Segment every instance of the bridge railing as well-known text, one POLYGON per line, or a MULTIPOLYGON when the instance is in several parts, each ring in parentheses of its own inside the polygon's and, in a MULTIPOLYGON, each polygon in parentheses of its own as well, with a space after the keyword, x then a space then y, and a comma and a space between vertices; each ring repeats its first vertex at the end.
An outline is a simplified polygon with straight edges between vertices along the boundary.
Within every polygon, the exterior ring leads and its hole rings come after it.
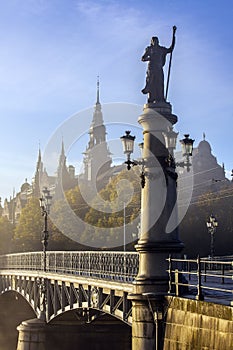
MULTIPOLYGON (((139 255, 135 252, 106 252, 108 251, 98 252, 84 251, 80 252, 74 251, 51 251, 47 252, 46 267, 46 272, 65 274, 69 274, 97 278, 127 282, 132 282, 137 274, 139 263, 139 255)), ((0 269, 12 270, 20 270, 43 271, 43 252, 34 252, 32 253, 22 253, 2 255, 0 257, 0 269)))
POLYGON ((169 292, 179 296, 182 294, 195 294, 197 300, 203 300, 209 298, 218 299, 221 303, 221 299, 227 301, 232 305, 233 299, 233 261, 226 257, 210 259, 197 257, 197 259, 181 259, 168 257, 168 262, 169 266, 168 270, 169 276, 169 292))
MULTIPOLYGON (((233 260, 220 258, 212 259, 199 258, 195 259, 179 259, 169 257, 168 262, 169 286, 169 292, 174 293, 178 296, 183 295, 195 295, 196 299, 201 300, 211 297, 215 298, 217 302, 223 299, 233 302, 233 260)), ((48 251, 47 257, 46 271, 51 273, 66 274, 93 278, 97 278, 121 282, 132 282, 135 278, 138 272, 139 260, 139 255, 135 252, 111 252, 103 251, 99 252, 87 251, 48 251)), ((43 252, 30 252, 26 253, 10 254, 0 256, 0 269, 5 270, 20 270, 43 271, 43 252)))

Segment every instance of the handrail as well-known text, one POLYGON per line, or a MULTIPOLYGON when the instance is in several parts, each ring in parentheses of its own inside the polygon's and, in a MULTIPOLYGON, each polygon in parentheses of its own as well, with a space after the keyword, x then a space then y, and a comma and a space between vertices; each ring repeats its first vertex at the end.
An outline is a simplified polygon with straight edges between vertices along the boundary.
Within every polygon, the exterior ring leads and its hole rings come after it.
MULTIPOLYGON (((114 280, 126 282, 132 282, 137 274, 138 270, 138 261, 139 255, 135 252, 117 252, 103 251, 99 252, 87 251, 48 251, 46 261, 46 271, 52 273, 69 274, 97 278, 114 280)), ((43 271, 43 252, 28 252, 26 253, 21 253, 2 255, 0 257, 0 269, 15 270, 30 270, 43 271)))
POLYGON ((231 261, 225 259, 221 261, 218 259, 210 259, 204 258, 190 259, 172 258, 171 255, 168 259, 169 287, 169 293, 174 293, 178 296, 186 294, 194 293, 197 300, 203 300, 207 298, 219 298, 219 302, 221 302, 221 298, 228 301, 233 305, 233 260, 231 261))

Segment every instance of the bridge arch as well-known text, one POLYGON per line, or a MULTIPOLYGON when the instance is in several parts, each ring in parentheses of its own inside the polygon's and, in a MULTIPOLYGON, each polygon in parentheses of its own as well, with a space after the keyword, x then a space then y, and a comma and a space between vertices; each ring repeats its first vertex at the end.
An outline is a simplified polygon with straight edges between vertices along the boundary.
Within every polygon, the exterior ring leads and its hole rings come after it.
POLYGON ((19 293, 12 290, 8 290, 0 293, 0 317, 2 321, 0 329, 0 349, 9 350, 16 349, 16 347, 18 336, 17 326, 19 326, 22 322, 26 320, 35 318, 35 313, 33 309, 26 299, 19 293))
POLYGON ((50 279, 48 282, 48 321, 50 321, 58 315, 71 310, 82 310, 86 317, 91 317, 95 318, 98 314, 103 312, 112 316, 129 325, 131 325, 132 319, 132 307, 131 303, 127 298, 130 289, 124 288, 121 286, 123 285, 107 283, 101 280, 87 279, 78 277, 73 279, 69 277, 70 278, 50 279), (90 310, 94 310, 95 314, 90 316, 90 310))
POLYGON ((40 312, 40 281, 37 277, 31 276, 27 276, 24 274, 20 275, 12 273, 1 274, 0 283, 0 295, 12 291, 16 293, 22 297, 30 306, 34 312, 35 316, 39 316, 40 312))
POLYGON ((48 322, 47 329, 49 336, 47 342, 48 349, 55 349, 57 348, 66 350, 75 348, 79 349, 96 349, 96 344, 98 344, 98 348, 102 350, 109 350, 110 348, 113 350, 122 349, 127 350, 131 349, 131 339, 132 331, 131 326, 111 315, 92 308, 84 309, 78 308, 80 309, 75 309, 61 313, 48 322))
POLYGON ((11 288, 8 289, 0 292, 0 298, 5 297, 3 296, 7 297, 11 295, 13 300, 14 298, 16 301, 16 302, 20 301, 22 305, 22 300, 24 301, 23 305, 28 305, 33 313, 34 318, 35 317, 38 316, 39 312, 38 315, 34 309, 33 304, 32 302, 31 302, 29 294, 25 295, 24 293, 18 291, 11 288))
POLYGON ((83 314, 94 319, 101 313, 108 314, 125 323, 131 326, 132 320, 132 307, 131 302, 127 298, 132 289, 132 285, 113 282, 87 278, 78 276, 70 276, 54 274, 46 274, 30 271, 2 271, 0 277, 0 294, 10 291, 14 291, 20 294, 31 306, 37 316, 39 316, 42 302, 41 288, 42 281, 46 281, 47 313, 47 321, 48 323, 61 314, 71 310, 81 310, 83 314))

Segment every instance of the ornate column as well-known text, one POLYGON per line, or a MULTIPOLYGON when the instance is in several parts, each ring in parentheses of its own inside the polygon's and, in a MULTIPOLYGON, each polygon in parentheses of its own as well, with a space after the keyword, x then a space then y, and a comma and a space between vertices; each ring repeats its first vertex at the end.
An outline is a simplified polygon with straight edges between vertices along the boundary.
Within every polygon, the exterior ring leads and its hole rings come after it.
POLYGON ((176 174, 174 165, 169 157, 169 153, 165 143, 164 135, 169 129, 173 125, 177 122, 177 117, 172 114, 171 104, 164 102, 158 103, 149 103, 144 106, 143 112, 138 121, 143 127, 144 140, 143 157, 145 167, 144 171, 145 175, 145 186, 142 190, 141 215, 141 236, 135 249, 139 252, 139 271, 134 283, 134 292, 131 296, 133 307, 132 350, 141 350, 162 349, 162 345, 163 337, 161 324, 164 311, 164 297, 168 291, 168 284, 167 259, 170 253, 177 253, 181 251, 183 247, 178 235, 176 202, 177 198, 176 189, 176 174))

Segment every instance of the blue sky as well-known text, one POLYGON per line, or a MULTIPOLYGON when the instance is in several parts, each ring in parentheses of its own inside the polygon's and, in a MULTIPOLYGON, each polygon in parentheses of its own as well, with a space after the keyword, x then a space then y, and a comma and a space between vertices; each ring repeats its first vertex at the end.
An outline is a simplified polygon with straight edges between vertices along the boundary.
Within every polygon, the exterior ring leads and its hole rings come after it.
POLYGON ((0 2, 0 100, 1 140, 0 157, 1 161, 0 184, 0 195, 3 199, 11 195, 14 187, 17 192, 26 177, 30 183, 34 174, 39 144, 43 150, 54 131, 70 116, 84 109, 92 108, 96 98, 96 76, 100 75, 101 85, 101 103, 117 102, 137 104, 143 106, 146 97, 139 92, 144 88, 146 64, 139 61, 151 37, 155 35, 159 37, 161 45, 170 46, 173 25, 177 26, 177 41, 173 57, 169 96, 174 112, 179 118, 176 129, 181 134, 189 132, 197 143, 201 140, 204 131, 214 153, 220 163, 224 162, 227 170, 231 170, 233 166, 232 156, 233 96, 233 49, 232 30, 233 7, 231 0, 216 1, 212 0, 198 1, 184 0, 143 1, 35 0, 10 0, 0 2))

